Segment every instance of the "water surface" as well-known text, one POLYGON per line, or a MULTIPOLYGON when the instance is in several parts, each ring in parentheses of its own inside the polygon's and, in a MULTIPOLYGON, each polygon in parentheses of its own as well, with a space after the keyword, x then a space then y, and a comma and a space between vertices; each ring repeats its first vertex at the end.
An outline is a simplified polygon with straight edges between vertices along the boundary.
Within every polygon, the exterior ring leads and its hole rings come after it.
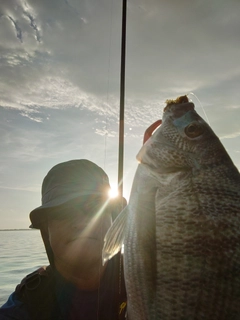
POLYGON ((0 231, 0 306, 5 303, 8 297, 15 289, 16 285, 20 283, 23 278, 28 274, 32 272, 41 266, 48 265, 48 261, 44 246, 41 237, 39 230, 15 230, 13 231, 0 231))

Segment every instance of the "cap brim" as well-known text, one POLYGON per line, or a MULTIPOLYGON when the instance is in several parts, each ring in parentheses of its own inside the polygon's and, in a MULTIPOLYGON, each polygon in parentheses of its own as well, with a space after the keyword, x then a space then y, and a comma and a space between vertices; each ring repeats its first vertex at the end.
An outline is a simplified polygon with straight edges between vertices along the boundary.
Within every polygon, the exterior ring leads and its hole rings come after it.
MULTIPOLYGON (((62 197, 58 199, 55 199, 43 205, 36 208, 30 212, 30 219, 32 224, 31 224, 29 228, 41 229, 42 224, 43 226, 44 220, 46 223, 48 214, 54 208, 58 208, 69 205, 71 203, 79 202, 86 198, 87 197, 99 196, 103 196, 103 194, 99 192, 100 193, 85 193, 80 193, 68 195, 67 197, 62 197)), ((127 200, 123 197, 109 198, 106 197, 106 201, 108 201, 107 207, 112 211, 112 215, 113 221, 117 216, 127 204, 127 200)))
POLYGON ((46 219, 47 218, 46 214, 54 208, 62 207, 63 206, 67 205, 72 202, 79 201, 80 201, 87 197, 99 196, 103 196, 103 194, 99 192, 100 193, 87 193, 81 192, 83 193, 73 193, 70 195, 65 196, 61 196, 61 198, 56 198, 49 202, 36 208, 30 212, 29 216, 32 223, 29 228, 33 228, 40 229, 42 224, 46 219))

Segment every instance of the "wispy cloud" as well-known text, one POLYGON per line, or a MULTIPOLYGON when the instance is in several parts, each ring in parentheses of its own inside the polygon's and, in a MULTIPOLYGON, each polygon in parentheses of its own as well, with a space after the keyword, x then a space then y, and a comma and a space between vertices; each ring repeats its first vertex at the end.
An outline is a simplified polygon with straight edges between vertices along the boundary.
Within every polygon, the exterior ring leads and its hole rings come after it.
POLYGON ((16 30, 16 35, 18 39, 19 39, 21 43, 23 42, 22 35, 22 31, 17 22, 10 16, 8 16, 9 20, 11 21, 13 25, 16 30))
POLYGON ((9 190, 22 191, 35 192, 39 192, 39 191, 41 187, 40 183, 38 186, 33 187, 32 185, 30 186, 19 186, 13 187, 1 186, 0 184, 0 189, 9 190))
POLYGON ((228 139, 230 139, 235 138, 240 136, 240 131, 236 131, 238 132, 231 133, 227 135, 223 136, 220 137, 221 140, 228 139))

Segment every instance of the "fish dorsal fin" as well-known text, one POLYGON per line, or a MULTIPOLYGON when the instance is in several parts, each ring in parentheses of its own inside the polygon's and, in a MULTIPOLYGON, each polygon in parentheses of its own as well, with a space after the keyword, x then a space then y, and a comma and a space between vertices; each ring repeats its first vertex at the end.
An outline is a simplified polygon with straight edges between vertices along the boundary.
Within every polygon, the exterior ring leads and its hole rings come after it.
POLYGON ((123 211, 119 214, 117 218, 109 229, 105 236, 104 243, 104 245, 102 253, 102 259, 104 265, 106 263, 105 262, 109 260, 121 250, 123 244, 124 238, 125 229, 128 213, 128 207, 125 207, 123 211))

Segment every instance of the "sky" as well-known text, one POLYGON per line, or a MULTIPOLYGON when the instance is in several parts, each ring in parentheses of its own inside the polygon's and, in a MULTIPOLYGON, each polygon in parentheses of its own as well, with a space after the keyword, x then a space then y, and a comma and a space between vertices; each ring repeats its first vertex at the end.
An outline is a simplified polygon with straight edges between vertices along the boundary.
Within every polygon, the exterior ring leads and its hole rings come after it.
MULTIPOLYGON (((122 1, 116 0, 1 0, 0 5, 0 169, 0 229, 28 228, 30 211, 41 204, 41 185, 44 177, 54 164, 73 159, 89 159, 104 169, 109 176, 112 187, 116 188, 118 173, 118 130, 120 86, 121 19, 122 9, 122 1)), ((128 199, 137 165, 136 155, 141 147, 144 132, 150 124, 161 118, 166 99, 171 99, 193 92, 189 97, 195 104, 196 110, 211 126, 222 142, 237 167, 240 168, 240 92, 239 88, 240 78, 240 21, 239 16, 240 4, 239 0, 128 0, 127 13, 126 79, 125 88, 125 131, 123 195, 128 199)))

